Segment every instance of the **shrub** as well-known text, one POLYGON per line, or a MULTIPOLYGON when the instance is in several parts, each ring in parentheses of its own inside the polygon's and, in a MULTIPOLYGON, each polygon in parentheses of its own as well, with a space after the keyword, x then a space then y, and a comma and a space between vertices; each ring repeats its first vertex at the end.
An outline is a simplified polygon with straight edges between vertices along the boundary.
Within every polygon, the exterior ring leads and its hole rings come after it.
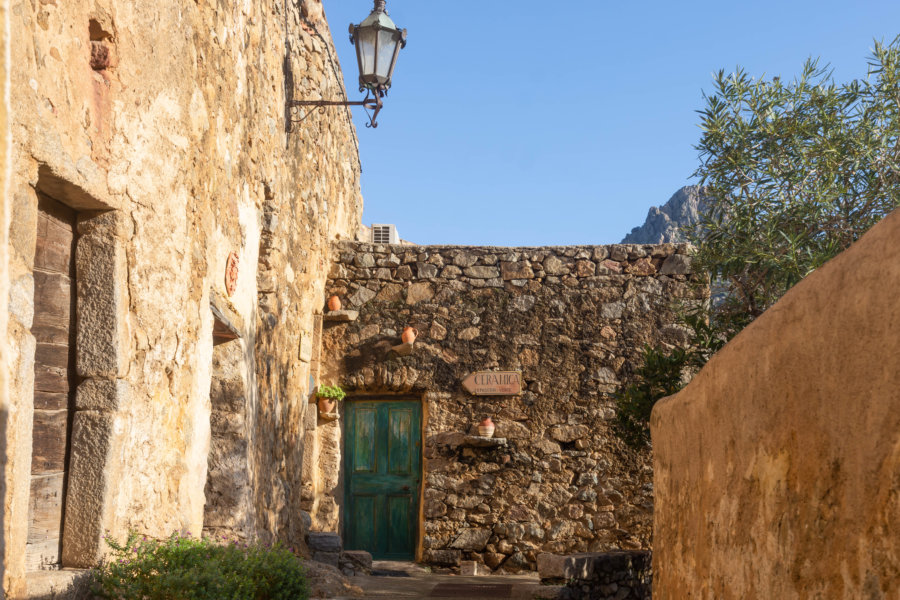
POLYGON ((277 544, 273 547, 234 541, 216 542, 208 538, 198 539, 176 533, 166 540, 141 539, 132 532, 124 544, 119 544, 108 535, 105 540, 113 551, 111 558, 92 571, 94 593, 101 598, 121 600, 306 600, 309 596, 305 572, 300 559, 289 550, 277 544))
POLYGON ((650 443, 650 433, 649 426, 652 410, 658 401, 681 390, 695 373, 724 345, 726 338, 709 323, 707 303, 680 306, 680 322, 692 332, 686 347, 645 346, 643 350, 643 362, 633 375, 633 382, 616 394, 617 414, 615 430, 619 437, 635 449, 642 449, 650 443))
POLYGON ((703 186, 708 209, 688 235, 696 250, 694 267, 706 271, 725 288, 725 301, 714 306, 711 317, 714 326, 730 339, 781 298, 797 282, 850 246, 884 216, 900 206, 900 36, 890 44, 875 43, 866 78, 838 84, 830 68, 820 66, 817 60, 809 60, 794 80, 753 78, 740 68, 731 74, 718 72, 713 93, 704 95, 707 107, 700 111, 702 136, 698 148, 701 164, 695 174, 703 186))
POLYGON ((689 352, 679 347, 669 351, 647 345, 643 351, 643 364, 635 374, 635 381, 616 396, 617 412, 616 431, 620 438, 636 449, 642 448, 650 442, 649 421, 652 410, 657 401, 680 390, 683 385, 683 372, 690 360, 689 352))
POLYGON ((344 398, 346 394, 342 388, 338 386, 320 386, 316 393, 317 397, 333 399, 337 402, 341 402, 344 398))

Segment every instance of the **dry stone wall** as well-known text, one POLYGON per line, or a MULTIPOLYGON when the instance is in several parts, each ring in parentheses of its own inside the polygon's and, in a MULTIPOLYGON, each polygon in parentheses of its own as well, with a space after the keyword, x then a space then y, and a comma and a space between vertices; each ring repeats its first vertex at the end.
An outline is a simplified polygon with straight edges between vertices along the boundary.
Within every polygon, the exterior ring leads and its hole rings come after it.
MULTIPOLYGON (((675 324, 673 302, 705 292, 691 271, 686 245, 528 248, 418 247, 337 243, 326 293, 342 297, 346 308, 360 312, 356 322, 324 324, 321 382, 342 384, 352 395, 387 393, 421 395, 425 403, 424 453, 426 460, 423 497, 422 558, 428 563, 452 568, 469 559, 506 572, 534 568, 539 552, 562 553, 650 547, 653 494, 649 455, 630 452, 613 434, 614 392, 629 380, 645 343, 680 341, 686 333, 675 324), (461 381, 474 370, 521 370, 526 388, 521 395, 509 397, 473 397, 461 389, 461 381), (476 423, 489 414, 506 445, 474 448, 468 436, 477 432, 476 423), (392 350, 407 325, 421 331, 412 353, 404 357, 392 350)), ((319 490, 323 504, 340 511, 341 489, 339 483, 319 490)), ((340 454, 340 436, 333 436, 332 454, 340 454)))
MULTIPOLYGON (((131 528, 156 537, 181 529, 199 534, 204 525, 205 486, 212 434, 210 392, 215 380, 213 342, 220 325, 236 334, 237 358, 216 393, 234 391, 245 404, 240 425, 249 494, 232 490, 255 514, 255 534, 301 545, 304 524, 299 505, 303 429, 312 333, 330 259, 329 241, 354 237, 362 211, 356 136, 346 108, 313 114, 301 124, 288 124, 287 99, 343 96, 342 77, 320 1, 94 0, 14 0, 10 5, 12 44, 11 126, 13 139, 9 197, 13 217, 9 232, 10 322, 4 345, 9 351, 10 402, 0 455, 6 475, 2 555, 5 592, 14 597, 21 593, 28 526, 34 404, 34 271, 38 192, 77 210, 75 356, 71 386, 70 471, 62 549, 65 566, 89 566, 102 554, 104 529, 121 538, 131 528), (225 286, 226 264, 233 252, 240 267, 233 295, 225 286)), ((216 446, 217 457, 233 452, 216 446)))

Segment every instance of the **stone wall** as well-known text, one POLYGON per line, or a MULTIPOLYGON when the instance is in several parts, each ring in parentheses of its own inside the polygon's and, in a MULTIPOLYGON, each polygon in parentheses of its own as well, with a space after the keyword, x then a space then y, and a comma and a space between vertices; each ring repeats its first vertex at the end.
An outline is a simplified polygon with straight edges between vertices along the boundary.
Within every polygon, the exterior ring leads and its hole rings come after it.
POLYGON ((89 0, 12 1, 12 29, 18 33, 12 49, 12 155, 10 253, 9 331, 6 335, 11 393, 1 461, 6 479, 3 518, 4 589, 12 595, 21 591, 29 509, 35 342, 33 334, 35 227, 39 191, 78 211, 76 365, 70 398, 72 429, 62 553, 65 566, 88 566, 101 555, 104 529, 121 538, 130 527, 155 537, 180 529, 198 533, 203 529, 213 378, 213 341, 222 327, 236 335, 237 359, 225 378, 246 402, 246 421, 241 425, 256 534, 302 545, 303 519, 299 509, 302 442, 312 334, 330 260, 330 240, 354 238, 362 210, 356 137, 347 109, 337 108, 290 126, 286 99, 343 96, 342 77, 319 0, 249 2, 89 0), (240 268, 233 295, 225 287, 226 263, 233 252, 240 268))
MULTIPOLYGON (((10 187, 11 133, 9 124, 10 110, 9 94, 10 80, 9 75, 11 42, 9 0, 0 0, 0 456, 5 455, 8 450, 7 436, 13 404, 9 395, 9 353, 6 342, 7 334, 9 286, 8 265, 9 261, 8 238, 10 219, 9 191, 10 187)), ((13 530, 6 507, 12 498, 9 492, 11 476, 15 474, 9 461, 2 461, 0 465, 0 494, 4 507, 0 512, 0 547, 6 547, 12 539, 13 530)), ((7 589, 9 565, 5 555, 0 554, 0 590, 7 589)))
POLYGON ((809 276, 719 352, 682 392, 657 404, 652 417, 656 503, 654 535, 654 596, 661 600, 765 598, 900 598, 900 523, 900 300, 900 212, 893 212, 845 252, 809 276))
MULTIPOLYGON (((324 324, 321 382, 338 383, 352 394, 413 394, 425 402, 424 453, 426 461, 423 497, 422 558, 430 564, 455 567, 463 560, 475 560, 492 568, 513 571, 534 568, 537 552, 563 553, 649 547, 653 499, 649 454, 634 455, 610 431, 615 414, 613 395, 639 363, 643 344, 682 339, 685 331, 674 325, 673 301, 703 293, 691 273, 686 245, 540 248, 413 247, 342 243, 333 248, 335 260, 325 294, 342 296, 346 308, 360 312, 356 322, 324 324), (462 390, 460 383, 472 371, 521 370, 527 390, 515 397, 474 397, 462 390), (485 415, 491 415, 505 445, 475 448, 467 437, 485 415), (391 350, 406 325, 421 331, 410 356, 391 350)), ((342 495, 340 476, 340 421, 319 428, 330 460, 322 465, 313 509, 314 527, 339 526, 342 495)))
POLYGON ((651 552, 642 550, 633 550, 602 553, 586 553, 567 556, 538 554, 538 569, 543 585, 565 584, 566 588, 559 596, 560 600, 650 600, 652 596, 652 575, 651 552))

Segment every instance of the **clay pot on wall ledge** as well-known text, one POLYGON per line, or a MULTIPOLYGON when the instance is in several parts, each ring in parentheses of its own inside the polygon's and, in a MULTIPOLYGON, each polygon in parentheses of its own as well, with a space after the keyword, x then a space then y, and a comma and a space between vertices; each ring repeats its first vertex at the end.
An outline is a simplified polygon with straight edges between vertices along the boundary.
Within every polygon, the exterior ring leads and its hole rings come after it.
POLYGON ((334 420, 337 416, 336 407, 344 398, 346 394, 338 385, 333 386, 319 386, 316 391, 317 405, 320 417, 326 417, 326 420, 334 420))
POLYGON ((319 414, 323 416, 328 415, 334 414, 336 405, 336 401, 332 398, 318 397, 317 403, 319 414))
POLYGON ((341 310, 342 306, 342 302, 338 296, 334 295, 329 298, 327 302, 327 306, 330 311, 337 311, 341 310))
POLYGON ((493 437, 495 430, 495 426, 490 417, 485 417, 478 427, 479 436, 488 438, 493 437))
POLYGON ((401 339, 404 344, 409 344, 414 343, 419 334, 419 332, 416 328, 407 326, 402 332, 401 339))

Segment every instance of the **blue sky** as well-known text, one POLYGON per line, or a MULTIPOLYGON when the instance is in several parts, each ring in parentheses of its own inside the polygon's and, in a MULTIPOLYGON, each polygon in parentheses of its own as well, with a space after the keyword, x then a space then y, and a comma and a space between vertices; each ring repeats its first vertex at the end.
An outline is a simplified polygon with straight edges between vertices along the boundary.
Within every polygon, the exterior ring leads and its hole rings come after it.
MULTIPOLYGON (((900 33, 900 1, 841 1, 657 2, 456 0, 388 0, 388 11, 397 24, 409 30, 409 45, 402 52, 377 130, 367 129, 362 109, 354 109, 363 168, 364 223, 395 223, 402 237, 421 244, 548 245, 616 243, 635 226, 642 224, 650 206, 664 203, 679 187, 689 184, 697 164, 698 118, 695 111, 703 107, 702 90, 711 90, 712 72, 741 65, 753 74, 793 78, 808 56, 819 56, 834 67, 838 81, 864 76, 873 39, 891 40, 900 33)), ((323 0, 352 99, 359 99, 355 55, 346 34, 348 23, 362 21, 372 9, 372 0, 323 0)))

